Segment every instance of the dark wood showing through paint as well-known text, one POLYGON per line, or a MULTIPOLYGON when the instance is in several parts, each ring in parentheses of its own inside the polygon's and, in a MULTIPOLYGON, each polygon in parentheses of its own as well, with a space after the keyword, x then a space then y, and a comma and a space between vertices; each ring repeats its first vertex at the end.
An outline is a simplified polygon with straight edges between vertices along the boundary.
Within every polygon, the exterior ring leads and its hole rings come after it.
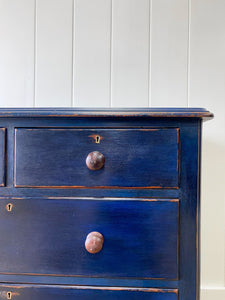
MULTIPOLYGON (((179 152, 179 130, 175 128, 167 129, 92 129, 63 129, 55 128, 24 129, 20 128, 16 129, 15 140, 15 187, 66 187, 77 188, 81 187, 116 188, 124 187, 139 188, 178 188, 179 152), (97 168, 102 168, 94 172, 88 169, 85 162, 88 155, 93 151, 97 151, 104 154, 104 158, 98 154, 98 159, 97 168), (92 138, 93 134, 101 135, 102 139, 101 143, 96 144, 92 138)), ((90 166, 90 159, 87 164, 90 166)))
POLYGON ((213 118, 213 114, 206 110, 202 108, 129 108, 121 108, 117 109, 113 108, 81 108, 77 109, 73 108, 0 108, 0 118, 7 118, 11 117, 22 118, 39 117, 37 118, 49 117, 47 118, 54 117, 71 117, 75 118, 84 117, 93 117, 100 118, 104 117, 125 118, 127 117, 132 118, 139 118, 137 117, 146 118, 194 118, 209 119, 213 118))
POLYGON ((202 121, 211 118, 213 114, 203 109, 80 109, 46 109, 0 109, 0 275, 0 281, 7 284, 0 284, 0 299, 37 300, 66 300, 70 299, 91 300, 129 300, 199 300, 200 283, 199 266, 201 132, 202 121), (94 254, 89 253, 84 246, 87 235, 93 231, 102 234, 104 239, 101 251, 94 254), (86 158, 93 150, 104 154, 105 162, 103 168, 95 171, 89 170, 86 165, 86 158))
POLYGON ((178 263, 178 236, 179 202, 175 201, 142 201, 142 199, 120 200, 94 200, 52 199, 39 199, 21 199, 17 201, 10 201, 13 205, 13 210, 10 214, 5 208, 8 201, 0 200, 0 243, 1 247, 0 264, 0 273, 35 274, 64 275, 74 276, 111 277, 118 278, 131 277, 169 279, 177 279, 178 263), (85 248, 85 241, 88 234, 93 231, 99 231, 104 237, 104 245, 102 250, 94 255, 87 252, 85 248))
POLYGON ((178 300, 178 291, 175 289, 161 289, 139 288, 111 287, 87 286, 64 286, 26 285, 28 284, 20 285, 5 285, 1 284, 0 287, 0 299, 6 299, 9 292, 13 299, 20 300, 43 300, 72 300, 76 299, 83 300, 96 300, 94 299, 103 300, 125 300, 123 299, 135 300, 139 299, 146 300, 178 300))

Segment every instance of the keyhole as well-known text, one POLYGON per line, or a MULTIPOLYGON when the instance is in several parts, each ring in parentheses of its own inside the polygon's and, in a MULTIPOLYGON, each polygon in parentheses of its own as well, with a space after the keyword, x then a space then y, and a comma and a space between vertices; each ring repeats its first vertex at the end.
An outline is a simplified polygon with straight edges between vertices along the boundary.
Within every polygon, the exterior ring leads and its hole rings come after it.
POLYGON ((6 206, 7 211, 10 212, 12 211, 13 205, 14 204, 8 203, 6 206))
POLYGON ((97 135, 95 138, 95 143, 100 143, 100 136, 97 135))
POLYGON ((12 293, 11 292, 7 292, 7 299, 12 299, 12 293))

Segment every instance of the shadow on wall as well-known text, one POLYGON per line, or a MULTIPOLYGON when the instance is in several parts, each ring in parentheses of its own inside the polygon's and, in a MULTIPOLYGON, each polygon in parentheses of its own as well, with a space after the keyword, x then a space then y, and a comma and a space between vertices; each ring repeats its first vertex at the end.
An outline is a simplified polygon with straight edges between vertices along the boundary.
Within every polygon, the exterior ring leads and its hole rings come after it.
MULTIPOLYGON (((214 142, 207 137, 203 136, 202 153, 202 175, 201 186, 202 188, 201 203, 201 275, 202 285, 206 286, 218 285, 218 282, 224 279, 225 271, 225 251, 224 247, 225 241, 225 195, 224 191, 225 185, 225 139, 223 136, 220 143, 219 139, 214 142)), ((225 282, 221 282, 222 286, 225 282)))

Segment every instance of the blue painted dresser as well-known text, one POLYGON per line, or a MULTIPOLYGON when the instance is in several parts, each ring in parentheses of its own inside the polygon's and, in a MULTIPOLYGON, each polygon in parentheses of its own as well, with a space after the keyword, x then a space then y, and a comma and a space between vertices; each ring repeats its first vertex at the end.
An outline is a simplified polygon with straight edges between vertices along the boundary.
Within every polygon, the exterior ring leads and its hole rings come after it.
POLYGON ((177 300, 199 300, 199 236, 201 135, 202 121, 214 117, 211 113, 203 109, 158 109, 120 109, 116 110, 102 109, 0 109, 0 299, 31 300, 69 300, 76 299, 85 300, 102 299, 177 300))

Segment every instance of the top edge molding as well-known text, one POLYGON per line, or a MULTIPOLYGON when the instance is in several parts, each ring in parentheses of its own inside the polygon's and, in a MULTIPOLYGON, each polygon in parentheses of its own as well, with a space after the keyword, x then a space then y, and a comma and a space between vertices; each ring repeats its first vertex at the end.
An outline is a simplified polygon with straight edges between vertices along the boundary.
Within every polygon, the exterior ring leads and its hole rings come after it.
POLYGON ((80 117, 132 117, 163 118, 200 118, 206 120, 212 119, 214 114, 210 112, 203 108, 121 108, 117 109, 113 108, 53 108, 0 108, 0 118, 11 117, 75 117, 73 118, 80 117))

